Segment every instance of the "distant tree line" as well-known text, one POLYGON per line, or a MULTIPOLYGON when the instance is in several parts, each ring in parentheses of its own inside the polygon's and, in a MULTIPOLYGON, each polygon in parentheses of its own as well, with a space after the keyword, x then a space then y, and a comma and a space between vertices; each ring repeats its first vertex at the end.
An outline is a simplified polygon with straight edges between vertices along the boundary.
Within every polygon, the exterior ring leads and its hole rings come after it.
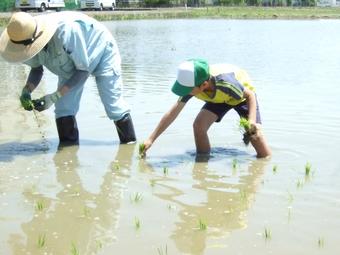
MULTIPOLYGON (((136 5, 140 7, 174 7, 179 6, 198 7, 215 5, 218 6, 281 6, 316 6, 317 0, 142 0, 138 1, 134 0, 132 5, 136 5)), ((0 11, 11 11, 15 9, 15 0, 0 0, 0 11)), ((74 0, 65 0, 66 9, 73 9, 78 8, 74 0)), ((129 0, 117 0, 117 6, 130 6, 129 0)))

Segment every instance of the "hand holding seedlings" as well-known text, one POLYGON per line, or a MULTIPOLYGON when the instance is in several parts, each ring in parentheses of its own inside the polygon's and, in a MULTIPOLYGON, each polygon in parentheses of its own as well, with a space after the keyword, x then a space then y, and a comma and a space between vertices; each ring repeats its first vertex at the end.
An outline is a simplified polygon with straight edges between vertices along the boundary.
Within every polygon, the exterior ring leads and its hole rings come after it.
POLYGON ((249 144, 250 140, 254 139, 255 140, 259 135, 259 129, 255 123, 251 123, 245 118, 241 118, 240 121, 239 125, 241 130, 243 131, 243 142, 247 145, 249 144))
POLYGON ((25 87, 24 87, 21 94, 20 99, 21 104, 24 109, 28 111, 30 111, 34 109, 34 106, 31 99, 31 95, 29 90, 25 87))

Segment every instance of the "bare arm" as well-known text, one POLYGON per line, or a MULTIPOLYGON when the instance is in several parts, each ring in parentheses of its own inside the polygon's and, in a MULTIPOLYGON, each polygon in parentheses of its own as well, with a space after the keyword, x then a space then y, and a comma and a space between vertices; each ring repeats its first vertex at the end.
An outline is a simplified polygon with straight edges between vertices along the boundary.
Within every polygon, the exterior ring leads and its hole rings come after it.
POLYGON ((185 105, 185 102, 177 101, 168 112, 164 114, 160 121, 155 129, 146 141, 144 141, 145 149, 145 151, 149 149, 152 145, 155 140, 166 130, 177 117, 185 105))
POLYGON ((255 124, 256 122, 256 109, 257 105, 256 100, 255 93, 247 88, 245 88, 243 94, 243 95, 246 100, 248 107, 249 110, 248 119, 250 123, 255 124))

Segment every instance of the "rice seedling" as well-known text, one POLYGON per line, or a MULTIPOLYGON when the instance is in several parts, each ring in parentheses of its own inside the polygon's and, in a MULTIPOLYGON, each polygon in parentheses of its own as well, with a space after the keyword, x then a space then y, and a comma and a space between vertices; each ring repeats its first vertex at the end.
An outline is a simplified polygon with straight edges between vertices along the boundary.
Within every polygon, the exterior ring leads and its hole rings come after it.
POLYGON ((46 238, 45 234, 41 234, 43 235, 39 235, 37 243, 38 248, 42 248, 44 247, 46 242, 46 238))
POLYGON ((167 255, 168 253, 167 245, 166 244, 164 252, 162 247, 158 248, 157 249, 158 255, 167 255))
POLYGON ((232 168, 235 170, 237 167, 238 162, 237 159, 234 158, 232 162, 232 168))
POLYGON ((96 245, 96 249, 97 251, 103 248, 103 243, 99 240, 95 240, 96 245))
POLYGON ((134 220, 134 225, 136 230, 139 230, 141 226, 141 222, 140 221, 136 216, 134 220))
POLYGON ((83 211, 83 216, 87 218, 90 216, 90 211, 88 207, 84 206, 83 211))
POLYGON ((146 144, 142 143, 140 144, 139 145, 139 158, 141 159, 145 158, 146 155, 145 150, 145 145, 146 144))
POLYGON ((264 231, 263 235, 266 240, 267 240, 271 239, 272 235, 271 230, 267 228, 265 228, 264 231))
POLYGON ((199 219, 198 226, 199 230, 203 230, 202 231, 207 229, 207 224, 201 219, 199 219))
POLYGON ((131 202, 137 203, 141 201, 143 198, 142 194, 138 192, 135 193, 131 196, 130 197, 131 202))
POLYGON ((324 247, 324 238, 323 237, 319 237, 318 240, 318 245, 320 248, 324 247))
POLYGON ((247 191, 241 190, 240 191, 240 196, 242 201, 246 201, 248 196, 246 192, 247 191))
POLYGON ((119 171, 120 170, 120 166, 119 162, 114 162, 112 166, 112 170, 119 171))
POLYGON ((274 165, 272 169, 273 171, 273 173, 277 173, 278 166, 276 165, 274 165))
POLYGON ((311 165, 308 161, 305 166, 305 176, 310 176, 312 166, 311 165))
POLYGON ((239 123, 239 127, 242 131, 247 132, 250 128, 250 121, 249 123, 248 119, 241 117, 239 123))
POLYGON ((298 180, 296 186, 297 184, 297 188, 302 188, 304 183, 303 180, 299 180, 301 179, 298 180))
POLYGON ((80 254, 78 249, 75 244, 75 243, 72 242, 71 247, 71 251, 70 249, 71 255, 79 255, 80 254))
POLYGON ((163 167, 163 173, 164 175, 168 175, 168 168, 167 167, 163 167))
POLYGON ((252 137, 256 136, 257 132, 257 129, 255 125, 251 125, 248 119, 241 117, 239 123, 239 129, 242 131, 243 135, 243 141, 245 145, 248 145, 252 137))
POLYGON ((288 191, 288 202, 291 203, 293 202, 294 198, 292 194, 288 191))
POLYGON ((154 187, 156 183, 156 180, 152 179, 151 178, 150 183, 151 187, 154 187))
POLYGON ((37 201, 36 204, 35 209, 36 207, 36 210, 40 212, 44 209, 44 205, 42 201, 37 201))

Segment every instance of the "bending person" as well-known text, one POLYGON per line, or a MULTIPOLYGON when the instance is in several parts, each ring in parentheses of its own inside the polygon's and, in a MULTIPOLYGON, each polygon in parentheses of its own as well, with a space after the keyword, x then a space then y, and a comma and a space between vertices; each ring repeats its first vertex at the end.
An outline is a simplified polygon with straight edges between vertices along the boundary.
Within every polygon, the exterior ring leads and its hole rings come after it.
POLYGON ((21 103, 25 110, 34 110, 43 111, 55 104, 55 115, 59 138, 61 144, 79 144, 79 134, 76 119, 76 115, 79 109, 79 105, 85 82, 90 75, 95 76, 98 91, 108 117, 115 122, 121 144, 135 142, 136 138, 129 108, 122 95, 121 59, 117 45, 112 35, 102 24, 86 15, 75 12, 62 12, 35 16, 22 12, 18 12, 13 14, 6 29, 2 33, 0 39, 0 55, 9 62, 22 62, 32 67, 20 98, 21 103), (48 94, 39 99, 31 100, 31 94, 41 81, 45 67, 58 76, 58 88, 54 93, 48 94))
POLYGON ((229 110, 234 109, 242 117, 248 119, 250 128, 254 132, 248 137, 244 137, 250 140, 257 153, 257 157, 261 158, 266 157, 271 155, 271 151, 261 131, 261 119, 257 100, 254 88, 251 84, 247 73, 243 70, 235 66, 227 64, 221 64, 209 65, 205 60, 199 59, 191 59, 180 64, 178 68, 177 79, 172 88, 172 92, 179 96, 178 100, 167 113, 166 112, 155 129, 145 142, 144 140, 145 152, 151 147, 154 142, 168 127, 177 117, 187 103, 193 96, 206 102, 196 118, 193 125, 197 154, 210 154, 210 144, 207 132, 211 125, 215 122, 219 122, 229 110))

